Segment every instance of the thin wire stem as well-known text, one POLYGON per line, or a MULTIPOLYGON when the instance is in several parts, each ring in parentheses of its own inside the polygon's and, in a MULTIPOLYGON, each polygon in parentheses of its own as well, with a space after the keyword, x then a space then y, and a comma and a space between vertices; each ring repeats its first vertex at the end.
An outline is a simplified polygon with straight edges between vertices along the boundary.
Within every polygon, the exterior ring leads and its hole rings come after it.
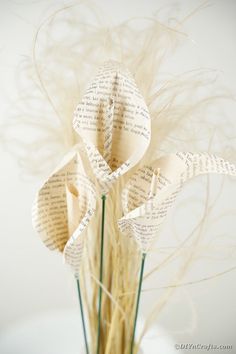
MULTIPOLYGON (((105 216, 105 207, 106 195, 102 195, 102 214, 101 231, 101 235, 100 254, 100 274, 99 279, 101 285, 103 281, 103 263, 104 243, 104 236, 105 216)), ((101 318, 102 298, 102 288, 100 284, 99 288, 98 299, 98 319, 97 338, 97 349, 96 354, 99 354, 100 349, 100 345, 101 325, 101 318)))
POLYGON ((143 278, 144 268, 145 261, 146 255, 146 253, 143 253, 142 256, 141 266, 139 280, 137 297, 135 313, 134 324, 132 337, 131 344, 130 354, 133 354, 134 350, 134 344, 135 336, 137 321, 139 307, 141 291, 143 278))
POLYGON ((85 346, 86 348, 86 354, 89 354, 89 351, 87 338, 85 322, 84 316, 83 305, 81 293, 80 283, 78 278, 76 279, 77 283, 77 287, 79 300, 81 316, 83 330, 85 346))

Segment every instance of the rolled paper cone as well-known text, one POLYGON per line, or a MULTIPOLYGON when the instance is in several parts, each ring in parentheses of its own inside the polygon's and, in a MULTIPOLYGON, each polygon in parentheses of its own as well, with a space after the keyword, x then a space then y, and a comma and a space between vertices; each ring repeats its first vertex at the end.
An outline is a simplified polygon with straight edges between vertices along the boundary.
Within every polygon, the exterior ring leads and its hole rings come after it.
POLYGON ((232 176, 236 176, 236 167, 223 159, 214 155, 206 153, 192 153, 180 152, 162 158, 153 163, 154 167, 160 165, 160 177, 158 181, 149 171, 153 171, 153 166, 145 166, 137 171, 129 180, 124 190, 124 195, 122 199, 124 205, 123 208, 127 212, 118 222, 119 227, 122 232, 135 239, 143 253, 147 253, 159 234, 160 229, 169 211, 174 204, 176 198, 186 182, 193 178, 202 174, 216 173, 217 174, 224 174, 232 176), (156 195, 149 200, 150 193, 156 195), (156 184, 156 192, 152 190, 156 184))
POLYGON ((88 88, 80 103, 75 110, 73 123, 75 131, 79 134, 83 141, 94 173, 97 178, 101 188, 101 194, 107 194, 114 182, 121 176, 139 162, 145 153, 150 142, 151 132, 151 121, 147 106, 131 74, 123 64, 113 61, 108 61, 102 65, 97 75, 88 88))
POLYGON ((85 231, 94 213, 96 206, 96 196, 95 187, 91 180, 87 177, 84 166, 83 153, 78 151, 76 146, 64 159, 44 183, 37 193, 33 207, 33 225, 46 246, 52 250, 58 250, 63 253, 64 261, 71 266, 75 274, 78 274, 83 252, 83 239, 85 235, 85 231))

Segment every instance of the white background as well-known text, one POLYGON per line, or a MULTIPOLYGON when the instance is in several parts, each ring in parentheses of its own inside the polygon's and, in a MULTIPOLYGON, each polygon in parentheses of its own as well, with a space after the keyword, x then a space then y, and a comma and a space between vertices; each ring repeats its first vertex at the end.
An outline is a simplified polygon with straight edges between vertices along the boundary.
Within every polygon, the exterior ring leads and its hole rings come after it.
MULTIPOLYGON (((77 299, 75 285, 72 277, 64 266, 60 257, 49 252, 38 239, 31 225, 31 205, 38 181, 25 181, 20 175, 16 161, 1 148, 0 201, 0 231, 0 331, 26 318, 60 309, 71 309, 77 312, 77 299)), ((233 344, 235 349, 231 352, 236 353, 235 329, 236 325, 236 309, 235 305, 236 291, 235 284, 236 276, 234 271, 216 279, 191 286, 176 292, 172 300, 158 319, 160 324, 175 337, 177 342, 212 344, 233 344)), ((219 1, 213 0, 210 6, 196 14, 186 25, 185 29, 196 44, 191 52, 183 51, 176 64, 176 68, 206 67, 219 70, 224 84, 234 92, 236 88, 236 47, 235 43, 236 33, 236 2, 232 0, 219 1)), ((0 107, 1 121, 6 119, 9 102, 16 98, 15 80, 16 66, 23 55, 29 52, 34 32, 47 9, 67 3, 60 1, 0 1, 0 107)), ((101 0, 97 2, 114 23, 133 16, 144 15, 152 15, 160 6, 172 3, 168 1, 136 0, 118 0, 109 1, 101 0)), ((201 276, 223 270, 236 264, 236 262, 213 264, 202 261, 198 267, 202 268, 201 276)), ((221 209, 234 206, 235 192, 232 183, 228 183, 224 190, 221 209)), ((179 14, 184 16, 199 5, 201 1, 188 1, 182 0, 178 2, 179 14)), ((192 270, 187 280, 198 279, 199 269, 192 270)), ((144 296, 142 310, 146 314, 151 306, 144 296)), ((226 220, 224 228, 233 235, 234 222, 229 225, 226 220)), ((185 211, 187 218, 192 214, 189 207, 185 211)), ((151 296, 153 302, 158 296, 158 291, 151 296)), ((229 114, 236 115, 235 107, 229 114)), ((162 285, 165 278, 162 274, 162 285)), ((157 285, 152 283, 153 288, 157 285)), ((178 222, 183 222, 183 218, 178 222)))

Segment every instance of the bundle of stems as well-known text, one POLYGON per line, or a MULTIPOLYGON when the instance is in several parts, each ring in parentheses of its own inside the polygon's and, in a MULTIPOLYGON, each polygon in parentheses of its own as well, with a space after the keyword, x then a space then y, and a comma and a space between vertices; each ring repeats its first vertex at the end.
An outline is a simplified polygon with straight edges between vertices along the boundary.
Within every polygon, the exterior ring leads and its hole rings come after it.
POLYGON ((138 282, 140 271, 141 254, 134 240, 125 236, 119 232, 117 225, 117 220, 121 215, 120 195, 121 195, 122 178, 114 187, 108 195, 106 199, 106 205, 104 217, 103 262, 102 271, 102 283, 100 278, 101 264, 101 243, 102 207, 104 204, 101 198, 99 203, 100 209, 92 221, 92 225, 88 228, 88 235, 86 243, 86 253, 81 272, 81 285, 84 302, 84 307, 88 320, 87 329, 88 333, 89 351, 90 354, 107 354, 111 353, 118 354, 134 354, 138 352, 138 348, 134 345, 131 349, 134 328, 137 299, 138 282), (100 291, 102 291, 101 304, 101 313, 99 317, 99 305, 100 291), (129 295, 123 296, 124 293, 129 295))

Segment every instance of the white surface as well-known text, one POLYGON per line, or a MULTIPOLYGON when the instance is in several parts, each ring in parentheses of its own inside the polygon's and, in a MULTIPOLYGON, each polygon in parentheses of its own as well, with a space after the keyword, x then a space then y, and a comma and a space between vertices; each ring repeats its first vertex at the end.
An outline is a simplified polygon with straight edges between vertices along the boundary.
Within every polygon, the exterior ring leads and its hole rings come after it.
MULTIPOLYGON (((84 354, 84 341, 80 324, 80 319, 78 313, 71 311, 59 311, 57 312, 51 312, 25 320, 3 331, 0 336, 0 353, 9 354, 84 354)), ((175 348, 173 340, 159 327, 155 326, 147 334, 142 343, 142 354, 153 354, 160 353, 171 354, 175 353, 175 348)), ((139 331, 140 322, 137 328, 137 335, 139 331)))
MULTIPOLYGON (((0 214, 1 221, 0 246, 0 327, 3 331, 16 322, 21 323, 26 317, 64 308, 77 312, 76 291, 72 277, 62 263, 61 258, 45 249, 32 230, 30 210, 35 190, 38 182, 24 181, 20 178, 16 164, 9 155, 1 150, 1 162, 0 187, 1 203, 0 214)), ((235 334, 236 320, 235 300, 236 296, 235 281, 235 271, 215 280, 202 283, 177 291, 169 304, 158 319, 160 324, 176 337, 177 342, 209 343, 236 344, 235 334)), ((211 6, 198 14, 186 24, 186 30, 197 45, 190 50, 181 50, 174 64, 178 71, 205 66, 222 71, 223 83, 235 92, 236 62, 235 40, 236 30, 235 14, 236 4, 234 0, 213 1, 211 6)), ((21 56, 28 52, 35 29, 46 9, 54 3, 50 1, 8 1, 0 0, 0 55, 1 69, 0 92, 0 109, 1 119, 5 118, 8 101, 15 97, 15 70, 21 56)), ((129 1, 125 0, 111 1, 99 0, 99 4, 106 10, 111 20, 116 21, 136 15, 149 15, 164 4, 171 3, 167 1, 135 0, 129 1)), ((236 262, 233 257, 226 264, 222 261, 212 263, 205 258, 195 264, 186 281, 198 279, 233 266, 236 262)), ((234 209, 234 190, 232 183, 226 183, 219 210, 234 209)), ((159 290, 152 293, 146 293, 143 297, 141 310, 146 315, 160 295, 159 290)), ((179 216, 178 227, 181 233, 186 221, 190 222, 194 216, 199 214, 199 210, 185 208, 185 213, 179 216)), ((168 285, 168 269, 163 271, 144 287, 168 285)), ((182 0, 180 4, 180 13, 185 14, 202 2, 182 0)), ((230 220, 226 218, 222 229, 234 236, 235 223, 232 216, 230 220)), ((172 230, 166 230, 167 244, 171 245, 170 235, 172 230)), ((216 228, 209 230, 213 238, 217 234, 217 223, 216 228)), ((229 114, 235 115, 236 111, 234 106, 229 114)), ((190 189, 185 191, 185 196, 191 193, 190 189)), ((64 3, 60 1, 53 2, 57 4, 64 3)), ((154 256, 150 262, 156 261, 154 256)))

